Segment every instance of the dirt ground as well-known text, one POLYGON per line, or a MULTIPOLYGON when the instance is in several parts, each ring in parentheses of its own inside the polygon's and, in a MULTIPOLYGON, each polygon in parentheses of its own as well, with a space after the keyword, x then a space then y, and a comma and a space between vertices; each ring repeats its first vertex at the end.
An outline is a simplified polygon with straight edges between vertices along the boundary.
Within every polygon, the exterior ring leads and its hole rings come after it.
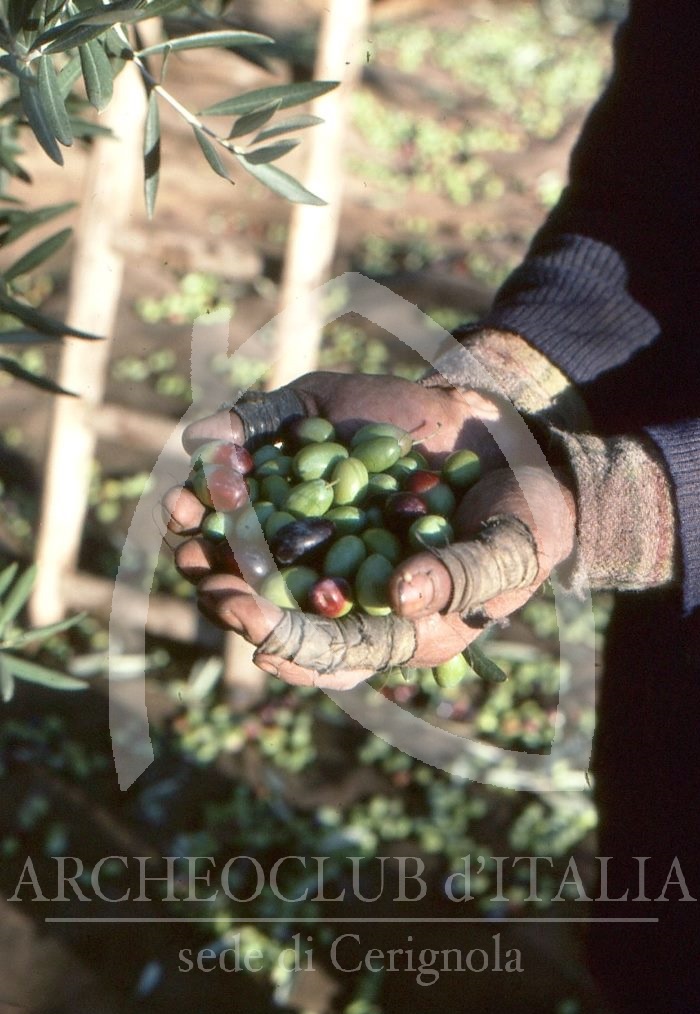
MULTIPOLYGON (((128 227, 118 244, 126 255, 125 276, 111 359, 146 358, 154 349, 171 348, 177 360, 171 371, 188 375, 191 323, 165 320, 147 326, 136 309, 138 300, 166 298, 189 271, 216 275, 236 300, 230 340, 232 351, 274 315, 289 206, 239 173, 234 187, 210 174, 185 123, 165 108, 161 179, 156 218, 147 222, 138 185, 128 227)), ((300 978, 288 1006, 270 1004, 254 976, 177 975, 174 965, 179 948, 197 946, 189 927, 72 925, 46 924, 43 917, 62 910, 57 906, 0 902, 0 1010, 55 1014, 143 1012, 308 1010, 323 1013, 340 1009, 338 986, 323 968, 300 978), (148 987, 148 965, 158 970, 157 983, 148 987)), ((334 272, 364 267, 361 252, 368 236, 402 240, 407 220, 426 219, 439 254, 427 268, 394 267, 381 281, 427 310, 441 305, 472 319, 488 304, 493 285, 468 269, 467 253, 513 262, 545 214, 534 183, 549 173, 562 175, 583 114, 577 111, 551 139, 535 141, 525 151, 494 153, 498 174, 511 183, 499 197, 458 208, 442 195, 416 191, 388 195, 357 173, 348 172, 334 272), (504 226, 497 239, 477 237, 496 217, 504 226)), ((570 1014, 594 1014, 603 1010, 583 967, 579 935, 569 926, 555 932, 517 924, 503 929, 503 947, 521 947, 526 972, 506 984, 497 977, 443 982, 428 991, 414 985, 394 989, 385 1009, 510 1011, 554 1014, 562 997, 577 997, 570 1014)), ((159 855, 160 832, 142 822, 132 793, 113 806, 118 793, 111 770, 95 775, 105 806, 94 805, 95 792, 40 764, 24 765, 18 756, 5 756, 0 830, 11 831, 16 810, 35 792, 49 793, 75 855, 159 855)), ((41 459, 50 420, 51 400, 14 383, 2 391, 0 430, 21 429, 21 445, 5 452, 2 474, 21 478, 28 496, 35 499, 40 483, 41 459)), ((202 51, 172 62, 169 87, 195 110, 230 94, 271 83, 268 74, 248 64, 202 51)), ((450 84, 368 61, 363 85, 387 102, 435 117, 457 130, 462 118, 489 118, 482 97, 472 107, 442 112, 434 94, 450 84)), ((90 200, 81 187, 88 151, 78 146, 69 152, 62 172, 34 152, 27 161, 34 180, 30 198, 40 204, 90 200)), ((249 2, 235 5, 244 23, 297 37, 301 25, 312 25, 323 1, 249 2)), ((459 26, 469 5, 448 0, 388 0, 375 6, 376 19, 419 22, 428 30, 459 26)), ((186 405, 181 396, 144 389, 144 385, 112 375, 106 400, 178 419, 186 405)), ((61 711, 74 739, 90 744, 108 739, 105 695, 95 692, 88 704, 68 700, 61 711)), ((171 758, 157 776, 183 778, 182 813, 187 824, 188 797, 216 791, 241 772, 218 769, 207 775, 171 758)), ((152 468, 153 455, 106 441, 97 449, 104 475, 124 475, 152 468)), ((63 310, 70 259, 70 248, 51 264, 55 287, 44 309, 58 315, 63 310)), ((27 829, 18 856, 2 862, 2 897, 9 897, 22 872, 19 857, 40 846, 27 829)), ((28 719, 48 705, 46 692, 22 693, 7 711, 8 720, 28 719)), ((166 723, 171 705, 152 687, 152 713, 166 723)), ((304 144, 282 163, 292 174, 303 172, 304 144)), ((366 155, 366 140, 353 128, 347 146, 356 156, 366 155)), ((357 786, 329 782, 324 789, 350 798, 357 786)), ((17 550, 17 537, 0 522, 0 536, 10 551, 17 550)), ((441 944, 432 933, 425 947, 449 946, 453 931, 443 927, 441 944)), ((366 940, 388 947, 391 935, 377 927, 366 940)), ((499 3, 482 3, 486 16, 498 18, 499 3)), ((487 926, 481 930, 485 947, 493 934, 487 926)), ((108 904, 90 914, 111 916, 108 904)), ((301 65, 294 71, 300 78, 309 71, 301 65)))

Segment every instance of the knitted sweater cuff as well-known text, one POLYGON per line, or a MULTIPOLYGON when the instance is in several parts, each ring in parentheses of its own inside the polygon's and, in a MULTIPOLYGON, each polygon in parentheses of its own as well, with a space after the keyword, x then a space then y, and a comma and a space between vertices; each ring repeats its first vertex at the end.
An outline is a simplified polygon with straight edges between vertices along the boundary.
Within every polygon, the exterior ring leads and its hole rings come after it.
POLYGON ((567 585, 579 592, 587 586, 592 589, 638 590, 665 585, 678 578, 680 568, 676 556, 676 518, 671 486, 663 459, 652 441, 646 437, 628 436, 602 438, 589 434, 573 434, 552 428, 549 433, 550 441, 575 484, 577 508, 577 545, 573 558, 560 569, 559 576, 567 585))
POLYGON ((545 356, 516 333, 477 327, 460 329, 454 335, 462 347, 451 347, 436 360, 436 370, 421 382, 427 386, 467 387, 507 398, 529 423, 551 463, 563 468, 575 485, 577 504, 577 548, 571 561, 559 568, 559 578, 574 590, 610 588, 632 590, 664 585, 679 577, 680 564, 676 557, 676 520, 671 481, 663 458, 654 442, 645 436, 601 438, 585 432, 591 426, 585 404, 570 380, 545 356))
POLYGON ((589 419, 585 404, 567 377, 546 357, 516 333, 482 328, 465 327, 455 332, 453 337, 461 343, 459 347, 453 345, 436 359, 435 370, 421 382, 427 386, 468 387, 487 394, 495 394, 507 398, 523 416, 536 416, 543 422, 569 429, 584 429, 589 419))

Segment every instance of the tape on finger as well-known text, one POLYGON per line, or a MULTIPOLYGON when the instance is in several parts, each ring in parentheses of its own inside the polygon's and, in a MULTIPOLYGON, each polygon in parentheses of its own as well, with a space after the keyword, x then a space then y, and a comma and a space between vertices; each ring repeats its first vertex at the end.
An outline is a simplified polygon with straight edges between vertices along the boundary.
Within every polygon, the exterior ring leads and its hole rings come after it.
POLYGON ((270 392, 251 392, 242 396, 240 400, 232 404, 227 404, 222 407, 235 412, 242 421, 245 445, 253 449, 272 437, 276 437, 282 427, 296 419, 305 417, 307 413, 303 402, 292 388, 284 387, 270 392))
POLYGON ((414 625, 411 621, 395 616, 374 617, 361 614, 348 616, 340 620, 311 616, 295 610, 285 610, 284 616, 256 651, 254 658, 270 654, 323 674, 341 670, 358 670, 369 669, 377 672, 406 664, 416 651, 416 637, 414 625))
POLYGON ((458 612, 466 621, 483 614, 483 605, 500 594, 530 587, 535 581, 540 571, 536 543, 528 525, 510 514, 492 518, 484 524, 478 535, 472 540, 453 544, 433 552, 447 569, 452 580, 452 597, 444 612, 458 612))

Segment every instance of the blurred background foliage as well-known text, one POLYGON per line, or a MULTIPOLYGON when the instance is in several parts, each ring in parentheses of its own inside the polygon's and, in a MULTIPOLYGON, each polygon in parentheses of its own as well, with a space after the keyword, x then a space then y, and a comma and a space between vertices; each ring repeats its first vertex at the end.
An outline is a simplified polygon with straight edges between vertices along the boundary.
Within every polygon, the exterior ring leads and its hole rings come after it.
MULTIPOLYGON (((148 688, 156 761, 128 793, 120 793, 115 781, 106 714, 107 619, 91 614, 31 647, 27 660, 92 688, 70 697, 19 685, 0 722, 0 762, 6 794, 0 818, 3 883, 14 886, 27 856, 82 855, 83 883, 102 854, 212 855, 222 864, 233 855, 255 855, 267 870, 279 856, 328 856, 324 879, 330 898, 347 883, 349 856, 423 856, 434 904, 449 873, 463 868, 463 856, 547 855, 555 861, 540 885, 555 894, 572 854, 584 871, 595 854, 595 815, 589 796, 579 793, 534 794, 467 783, 402 754, 352 721, 325 694, 268 683, 264 700, 243 711, 232 711, 217 652, 149 637, 148 688)), ((611 33, 625 6, 612 0, 481 0, 420 4, 390 0, 375 3, 362 83, 353 97, 345 199, 335 268, 360 270, 413 300, 446 328, 478 317, 564 186, 567 156, 584 114, 607 78, 611 33)), ((241 174, 231 189, 194 156, 208 153, 191 124, 163 109, 159 204, 151 225, 140 211, 123 241, 130 257, 107 391, 110 401, 180 419, 192 398, 189 364, 191 323, 203 315, 230 317, 232 348, 244 341, 274 313, 290 207, 241 174)), ((55 128, 52 145, 19 93, 22 59, 0 40, 11 60, 1 57, 2 223, 6 233, 27 226, 11 259, 3 253, 2 329, 19 334, 11 372, 0 374, 4 398, 0 414, 1 537, 4 562, 32 559, 48 396, 35 394, 16 375, 51 376, 57 343, 65 300, 71 238, 65 229, 45 237, 58 211, 74 222, 75 182, 97 124, 79 80, 86 67, 65 48, 48 53, 60 74, 77 75, 64 98, 76 145, 69 152, 55 128), (14 202, 37 198, 48 211, 27 210, 14 202), (46 162, 57 150, 67 163, 63 170, 46 162)), ((267 889, 253 903, 197 903, 196 915, 212 919, 168 935, 158 930, 97 936, 89 948, 78 930, 65 942, 115 994, 113 1010, 225 1010, 239 990, 251 1009, 375 1014, 397 1010, 396 984, 378 975, 334 977, 328 966, 309 994, 278 963, 292 933, 303 929, 323 951, 335 929, 302 919, 340 911, 324 903, 284 904, 267 889), (224 948, 236 932, 244 949, 263 948, 267 972, 249 986, 177 975, 177 946, 224 948)), ((552 592, 548 588, 491 638, 490 652, 512 679, 500 686, 466 683, 450 690, 392 679, 380 691, 390 700, 453 732, 517 750, 544 752, 551 741, 560 687, 575 684, 578 672, 559 656, 552 592)), ((194 110, 211 107, 230 95, 309 82, 319 3, 180 6, 153 0, 119 6, 137 15, 160 4, 170 39, 206 30, 256 33, 276 41, 220 57, 185 48, 168 59, 168 87, 194 110)), ((88 574, 113 579, 135 503, 146 487, 153 461, 133 447, 104 445, 95 465, 81 567, 88 574)), ((444 1004, 481 1003, 481 1009, 582 1012, 593 1009, 568 936, 560 959, 540 953, 528 967, 526 991, 488 1006, 472 981, 450 985, 444 1004)), ((418 377, 424 365, 399 342, 365 321, 349 316, 326 327, 320 358, 322 368, 418 377)), ((495 867, 487 863, 467 915, 530 915, 540 910, 528 897, 527 868, 508 872, 501 901, 493 902, 495 867)), ((242 356, 212 358, 211 369, 239 388, 259 376, 270 350, 258 341, 242 356)), ((192 595, 163 548, 153 590, 187 599, 192 595)), ((293 179, 303 174, 303 148, 276 152, 293 179)), ((293 896, 309 885, 300 866, 291 865, 283 888, 293 896)), ((600 649, 611 602, 602 595, 593 602, 600 649)), ((5 34, 16 11, 35 17, 42 5, 4 6, 5 34)), ((97 37, 112 71, 119 69, 120 47, 97 37)), ((26 50, 51 27, 39 20, 20 40, 26 50)), ((117 897, 129 881, 121 864, 115 864, 109 879, 117 897)), ((581 728, 593 727, 593 702, 581 691, 581 728)), ((125 651, 121 665, 126 678, 137 663, 125 651)), ((234 103, 226 123, 252 111, 234 103)), ((92 7, 65 7, 80 20, 92 7)), ((145 51, 130 34, 132 53, 145 51)))

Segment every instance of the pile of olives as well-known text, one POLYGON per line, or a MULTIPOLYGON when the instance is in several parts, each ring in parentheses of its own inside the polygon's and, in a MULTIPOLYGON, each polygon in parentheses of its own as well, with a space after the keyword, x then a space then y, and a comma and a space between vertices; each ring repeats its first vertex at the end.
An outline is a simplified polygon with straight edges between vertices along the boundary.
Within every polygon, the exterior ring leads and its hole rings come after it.
MULTIPOLYGON (((201 534, 216 544, 214 565, 233 573, 243 572, 259 594, 283 608, 300 608, 331 618, 341 618, 356 609, 374 617, 391 613, 387 592, 388 581, 397 563, 419 551, 448 545, 455 537, 450 521, 460 496, 480 477, 479 456, 467 449, 449 454, 440 471, 430 469, 425 458, 415 448, 411 434, 387 422, 363 425, 345 446, 328 420, 314 417, 295 420, 276 441, 263 445, 253 452, 231 442, 211 441, 199 447, 192 458, 191 488, 209 510, 201 525, 201 534), (278 567, 270 569, 268 549, 278 567), (261 529, 268 546, 260 546, 261 529)), ((432 673, 440 686, 452 686, 470 672, 470 664, 485 678, 504 678, 481 672, 483 656, 470 650, 437 667, 432 673)))

